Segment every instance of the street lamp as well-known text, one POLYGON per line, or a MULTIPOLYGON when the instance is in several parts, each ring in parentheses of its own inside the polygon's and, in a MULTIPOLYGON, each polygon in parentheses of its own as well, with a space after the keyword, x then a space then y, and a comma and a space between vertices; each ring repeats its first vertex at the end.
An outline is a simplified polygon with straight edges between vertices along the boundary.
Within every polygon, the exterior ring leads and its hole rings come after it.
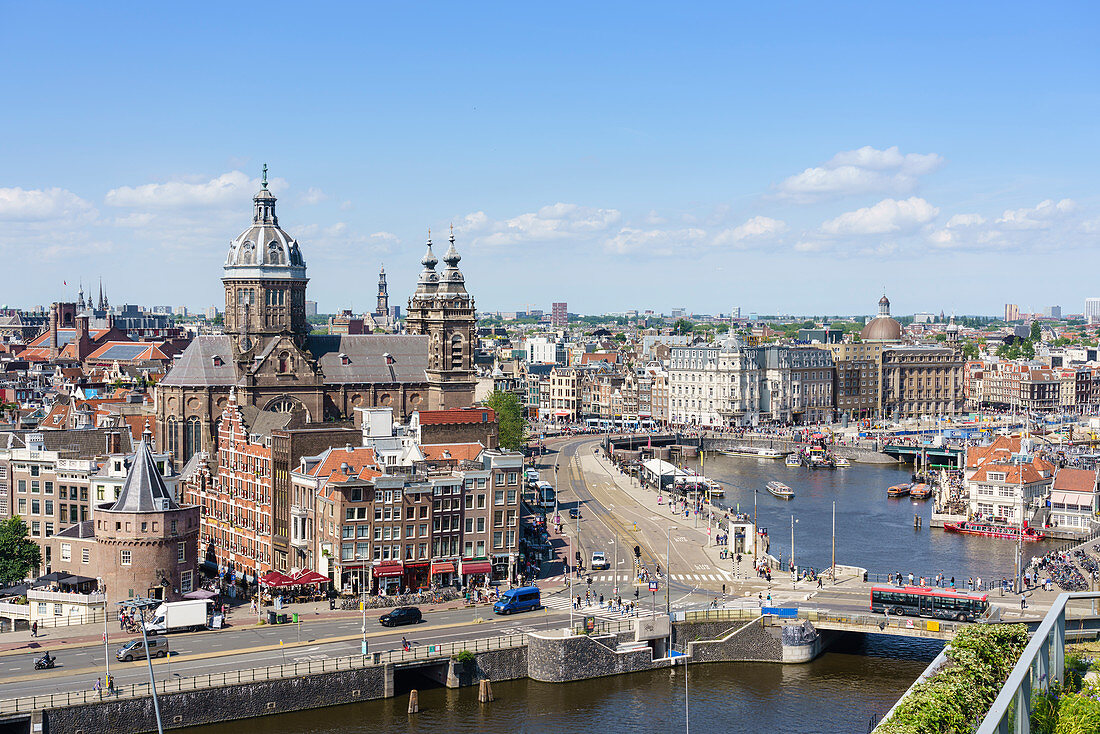
POLYGON ((797 521, 792 513, 791 518, 791 550, 790 559, 792 579, 792 588, 794 588, 797 577, 797 568, 795 564, 795 555, 794 526, 797 521))
POLYGON ((670 526, 666 532, 666 613, 670 614, 670 590, 671 574, 669 564, 670 566, 670 531, 678 528, 675 526, 670 526))

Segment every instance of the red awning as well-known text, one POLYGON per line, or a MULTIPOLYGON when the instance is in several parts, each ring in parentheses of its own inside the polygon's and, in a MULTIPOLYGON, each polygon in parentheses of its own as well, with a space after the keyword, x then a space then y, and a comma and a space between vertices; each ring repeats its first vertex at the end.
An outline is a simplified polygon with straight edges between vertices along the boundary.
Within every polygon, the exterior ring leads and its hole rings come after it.
POLYGON ((291 579, 292 583, 296 585, 316 585, 330 582, 329 578, 315 571, 307 569, 303 569, 291 579))
POLYGON ((265 573, 260 579, 260 585, 270 588, 280 588, 294 585, 289 577, 275 570, 272 570, 265 573))
POLYGON ((432 562, 431 567, 431 575, 433 575, 455 572, 455 566, 453 562, 449 561, 439 561, 437 562, 432 562))
POLYGON ((381 565, 373 567, 373 573, 374 577, 387 577, 402 576, 404 573, 404 567, 400 564, 390 564, 386 565, 381 565))
POLYGON ((464 574, 484 574, 491 573, 492 569, 491 563, 487 561, 463 561, 461 573, 464 574))

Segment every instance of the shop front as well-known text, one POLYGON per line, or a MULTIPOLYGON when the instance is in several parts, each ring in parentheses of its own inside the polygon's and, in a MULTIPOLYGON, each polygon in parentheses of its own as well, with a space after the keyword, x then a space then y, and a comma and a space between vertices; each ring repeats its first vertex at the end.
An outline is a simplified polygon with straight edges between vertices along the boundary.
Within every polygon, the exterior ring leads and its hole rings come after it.
POLYGON ((384 562, 373 567, 373 576, 374 576, 378 593, 388 595, 395 595, 400 594, 405 571, 403 565, 399 562, 384 562))
POLYGON ((405 587, 413 592, 427 589, 429 585, 430 567, 430 562, 410 562, 405 564, 405 587))
POLYGON ((340 583, 339 587, 341 594, 357 596, 370 590, 370 577, 369 568, 360 563, 352 565, 338 565, 340 583))
POLYGON ((493 569, 492 564, 486 559, 462 559, 460 571, 465 586, 472 587, 486 586, 493 569))
POLYGON ((492 557, 491 574, 494 581, 506 582, 511 581, 509 575, 513 556, 510 554, 494 554, 492 557))
POLYGON ((455 581, 456 573, 455 563, 452 561, 433 561, 431 565, 431 582, 435 585, 440 587, 452 585, 455 581))

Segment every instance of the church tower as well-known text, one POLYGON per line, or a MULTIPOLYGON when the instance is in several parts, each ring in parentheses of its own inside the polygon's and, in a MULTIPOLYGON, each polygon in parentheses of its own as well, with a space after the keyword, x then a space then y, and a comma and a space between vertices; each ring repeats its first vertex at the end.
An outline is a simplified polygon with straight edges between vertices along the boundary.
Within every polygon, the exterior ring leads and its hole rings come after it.
POLYGON ((379 276, 377 302, 375 315, 388 320, 389 315, 388 292, 384 265, 380 270, 379 276))
POLYGON ((416 292, 409 301, 406 322, 406 333, 428 335, 428 367, 429 409, 440 410, 472 406, 476 379, 473 366, 476 321, 473 300, 466 290, 464 278, 458 266, 461 258, 456 249, 452 226, 449 248, 443 259, 446 266, 442 274, 435 271, 438 261, 433 252, 430 233, 416 292))
POLYGON ((223 283, 225 290, 225 333, 233 338, 236 351, 240 354, 247 353, 275 336, 290 335, 299 347, 303 347, 310 330, 305 311, 306 267, 297 242, 280 228, 275 211, 276 198, 267 188, 267 167, 265 163, 261 190, 254 196, 254 211, 251 225, 232 241, 224 267, 223 283))

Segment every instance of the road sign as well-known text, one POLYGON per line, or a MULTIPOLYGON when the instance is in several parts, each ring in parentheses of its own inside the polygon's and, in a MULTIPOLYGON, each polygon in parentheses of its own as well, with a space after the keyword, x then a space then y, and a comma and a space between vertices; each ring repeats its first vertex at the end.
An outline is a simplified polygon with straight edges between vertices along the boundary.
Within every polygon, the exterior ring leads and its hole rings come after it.
POLYGON ((658 591, 658 580, 651 580, 649 583, 649 589, 652 593, 658 591))

